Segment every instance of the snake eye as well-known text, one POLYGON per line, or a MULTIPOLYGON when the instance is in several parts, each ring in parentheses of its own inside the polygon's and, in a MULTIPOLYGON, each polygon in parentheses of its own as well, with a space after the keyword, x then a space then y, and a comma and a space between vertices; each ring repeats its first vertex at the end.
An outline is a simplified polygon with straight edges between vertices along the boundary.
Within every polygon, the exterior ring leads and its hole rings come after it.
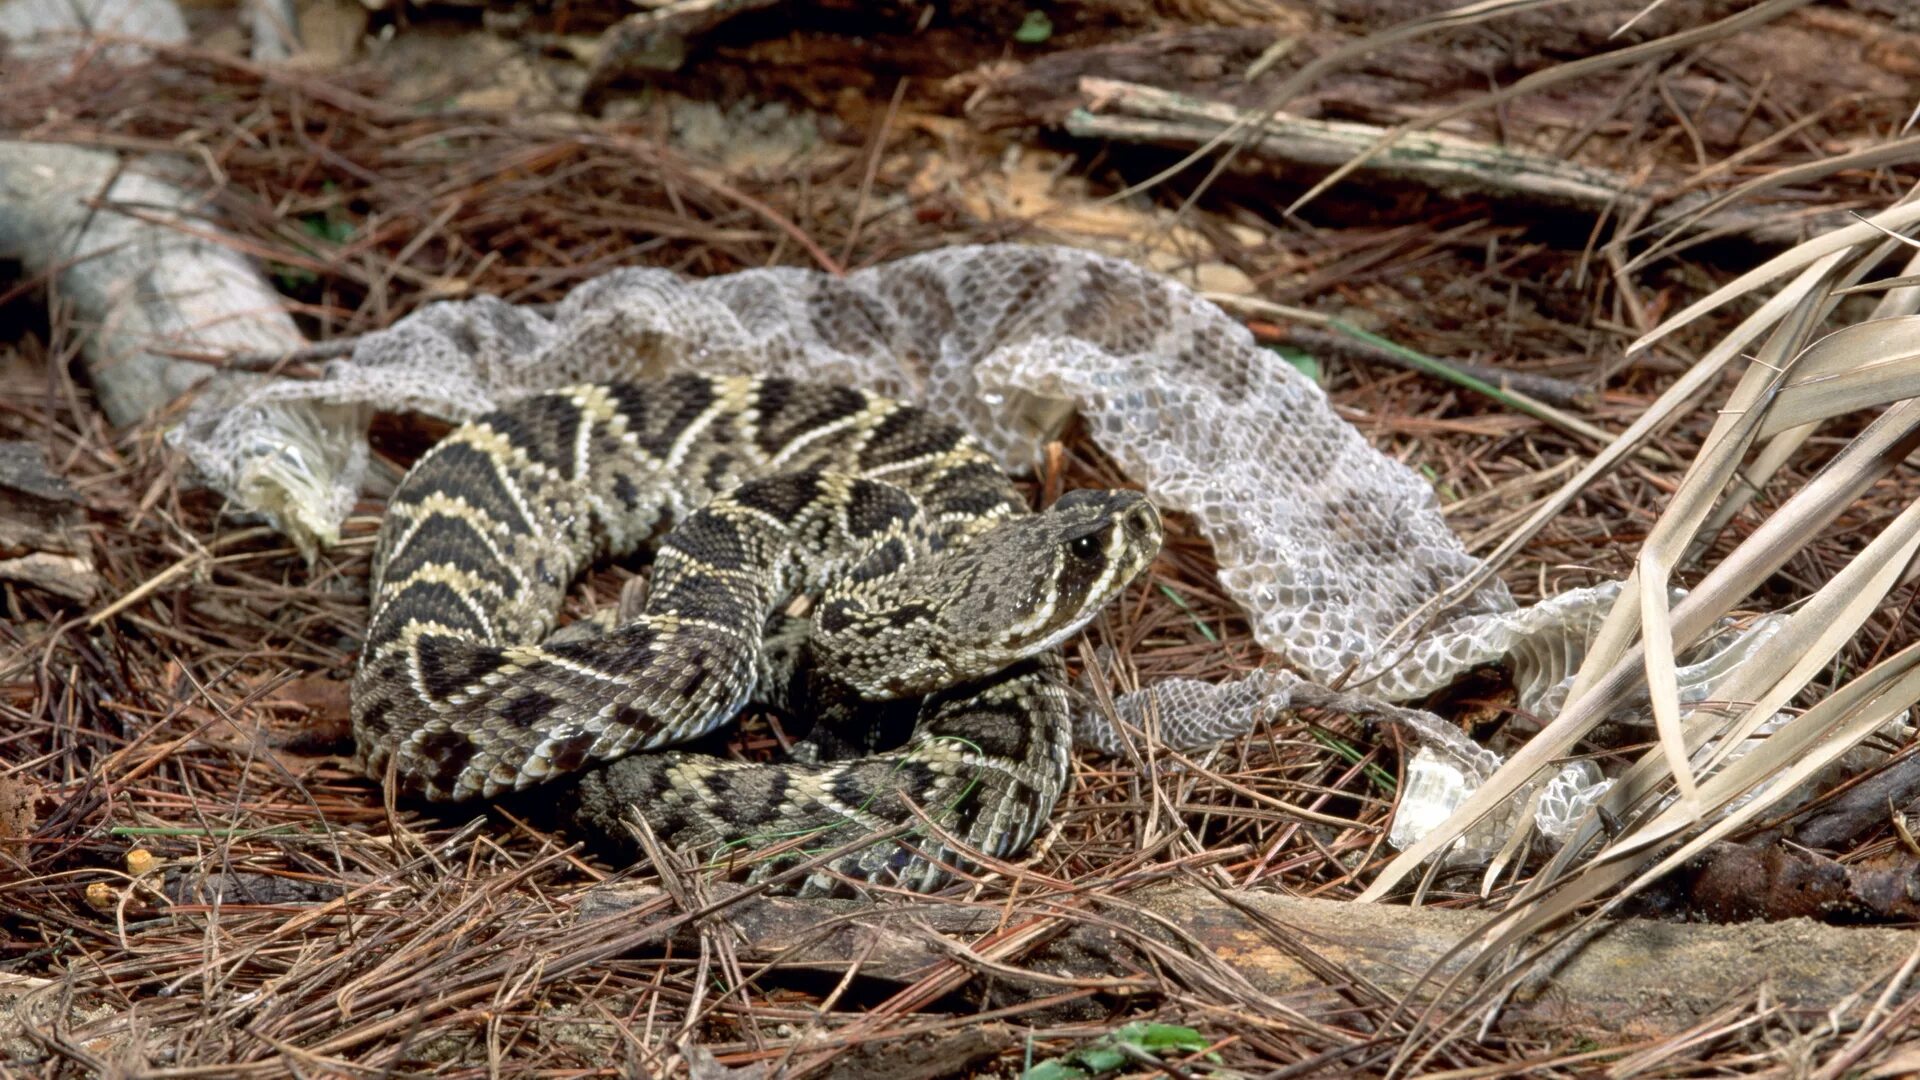
POLYGON ((1097 535, 1084 535, 1075 538, 1069 542, 1068 547, 1069 552, 1075 559, 1090 560, 1096 558, 1101 552, 1102 546, 1097 535))

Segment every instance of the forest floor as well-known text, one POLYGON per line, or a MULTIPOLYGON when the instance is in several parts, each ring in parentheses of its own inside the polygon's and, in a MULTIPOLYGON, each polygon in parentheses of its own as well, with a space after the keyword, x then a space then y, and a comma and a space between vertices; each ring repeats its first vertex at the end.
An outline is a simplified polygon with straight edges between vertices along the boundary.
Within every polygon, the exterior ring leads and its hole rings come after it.
MULTIPOLYGON (((304 53, 289 64, 255 62, 234 9, 192 8, 196 45, 6 77, 0 127, 10 137, 177 156, 215 219, 269 272, 312 341, 339 340, 387 326, 427 302, 484 294, 541 304, 614 267, 646 264, 703 276, 774 264, 843 272, 958 243, 1062 243, 1128 258, 1202 290, 1320 385, 1370 443, 1427 476, 1468 550, 1484 555, 1754 305, 1736 305, 1647 352, 1625 347, 1668 315, 1805 238, 1897 202, 1915 181, 1910 154, 1824 172, 1813 165, 1903 140, 1920 74, 1920 29, 1899 3, 1665 3, 1617 35, 1641 4, 1544 5, 1371 38, 1448 7, 1415 0, 1108 0, 1065 5, 788 3, 649 38, 624 7, 301 4, 304 53), (1182 162, 1241 109, 1284 106, 1292 116, 1376 132, 1452 110, 1437 131, 1521 158, 1443 173, 1391 162, 1313 190, 1331 171, 1298 136, 1182 162), (1407 351, 1522 389, 1586 423, 1562 425, 1406 363, 1407 351), (1674 223, 1688 207, 1708 215, 1706 233, 1674 223)), ((340 750, 380 499, 357 505, 339 544, 310 561, 270 530, 229 517, 162 438, 183 407, 124 430, 105 421, 78 361, 85 336, 40 278, 0 279, 0 439, 34 444, 70 487, 98 591, 85 601, 0 579, 0 993, 16 1010, 0 1070, 143 1075, 597 1074, 722 1076, 1167 1075, 1671 1075, 1766 1071, 1892 1076, 1913 1068, 1911 1012, 1873 970, 1823 1008, 1781 1007, 1756 972, 1688 1025, 1580 1022, 1518 1007, 1500 1024, 1330 959, 1268 916, 1156 904, 1165 886, 1351 901, 1381 867, 1406 762, 1394 733, 1336 714, 1290 713, 1193 768, 1082 757, 1052 830, 1028 858, 936 897, 886 897, 899 920, 876 930, 850 910, 765 907, 728 922, 736 891, 650 866, 620 868, 506 813, 430 814, 386 800, 340 750), (839 952, 804 962, 780 951, 805 933, 839 952), (1315 985, 1256 978, 1288 963, 1315 985), (205 883, 250 883, 217 903, 205 883)), ((1121 690, 1176 676, 1221 680, 1273 662, 1218 582, 1211 547, 1176 514, 1153 573, 1068 651, 1076 671, 1121 690)), ((1640 456, 1589 487, 1499 568, 1522 603, 1625 576, 1736 380, 1730 371, 1640 456)), ((1879 482, 1747 600, 1755 611, 1795 602, 1920 493, 1909 469, 1879 482)), ((1534 729, 1499 672, 1484 672, 1429 705, 1503 753, 1534 729)), ((1070 428, 1026 486, 1034 495, 1129 482, 1084 432, 1070 428)), ((1897 591, 1838 658, 1856 668, 1920 640, 1920 619, 1897 591)), ((375 425, 375 474, 390 482, 447 426, 421 417, 383 416, 375 425)), ((1848 867, 1907 857, 1904 816, 1886 813, 1830 855, 1848 867)), ((1515 896, 1525 874, 1482 896, 1478 874, 1427 882, 1426 906, 1471 911, 1515 896)), ((1821 432, 1773 478, 1760 506, 1806 482, 1857 428, 1821 432)), ((769 754, 773 736, 749 727, 732 752, 769 754)), ((581 601, 619 588, 610 570, 582 585, 581 601)), ((1753 527, 1743 516, 1714 542, 1723 553, 1753 527)))

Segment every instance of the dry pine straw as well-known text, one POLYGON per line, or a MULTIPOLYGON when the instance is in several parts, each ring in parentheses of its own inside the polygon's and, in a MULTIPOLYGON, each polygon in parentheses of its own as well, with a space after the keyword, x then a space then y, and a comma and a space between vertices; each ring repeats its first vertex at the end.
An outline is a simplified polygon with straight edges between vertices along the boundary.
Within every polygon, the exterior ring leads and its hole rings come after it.
MULTIPOLYGON (((508 819, 426 818, 385 806, 377 786, 353 774, 342 759, 302 748, 300 736, 344 719, 344 681, 362 620, 371 514, 352 518, 345 542, 310 567, 270 533, 218 520, 216 501, 182 481, 151 432, 114 437, 78 390, 60 381, 48 393, 10 384, 0 407, 0 436, 35 440, 85 493, 111 597, 171 571, 170 583, 90 629, 84 613, 9 586, 0 700, 11 786, 39 790, 28 842, 10 845, 0 891, 7 899, 3 964, 19 973, 55 972, 78 963, 82 985, 140 1013, 181 1060, 211 1062, 266 1052, 267 1040, 350 1057, 415 1030, 410 1056, 429 1033, 471 1031, 477 1012, 561 939, 569 946, 541 966, 544 991, 514 1004, 537 1012, 610 1009, 628 1025, 648 1017, 671 1033, 689 1010, 707 1012, 699 1031, 742 1054, 766 1053, 758 1027, 735 1022, 742 1000, 705 1000, 687 959, 618 960, 636 941, 633 921, 585 934, 564 924, 580 887, 609 871, 508 819), (208 874, 257 873, 317 887, 213 912, 189 892, 170 915, 139 885, 90 909, 85 886, 102 881, 122 889, 126 853, 136 845, 160 855, 174 883, 208 874), (246 1035, 209 1017, 245 1017, 246 1035), (309 910, 348 888, 341 908, 309 910)), ((1356 853, 1374 849, 1390 800, 1365 766, 1327 752, 1334 739, 1392 773, 1393 755, 1335 717, 1314 728, 1293 720, 1213 762, 1199 777, 1151 782, 1118 763, 1087 761, 1047 849, 1019 875, 1024 896, 1072 897, 1202 867, 1223 883, 1281 877, 1299 889, 1343 887, 1356 853), (1359 819, 1351 827, 1308 826, 1276 805, 1359 819)), ((1218 677, 1260 661, 1244 623, 1211 582, 1210 553, 1176 517, 1165 559, 1109 613, 1090 638, 1128 658, 1104 677, 1124 687, 1176 673, 1218 677)), ((1077 435, 1056 448, 1036 485, 1053 491, 1119 479, 1077 435)), ((564 1025, 533 1025, 531 1013, 504 1022, 527 1053, 567 1055, 564 1025)), ((802 997, 748 994, 757 1022, 799 1024, 811 1017, 802 997)), ((602 571, 582 587, 575 608, 617 595, 617 571, 602 571)), ((986 899, 1007 895, 1005 878, 985 885, 986 899)), ((20 352, 45 361, 29 338, 20 352)))
MULTIPOLYGON (((698 955, 631 954, 642 920, 579 929, 568 918, 581 887, 612 870, 504 817, 432 819, 386 805, 376 787, 301 738, 342 724, 345 682, 364 617, 366 565, 378 501, 362 503, 343 544, 309 566, 268 532, 221 520, 215 499, 184 481, 153 427, 114 434, 66 373, 77 338, 59 317, 20 332, 0 363, 0 437, 35 441, 85 496, 109 597, 171 572, 170 582, 99 624, 43 594, 6 585, 0 599, 0 733, 11 788, 32 795, 25 839, 0 851, 0 971, 69 977, 83 999, 141 1011, 151 1060, 178 1064, 273 1060, 290 1047, 316 1072, 355 1062, 502 1058, 554 1067, 608 1067, 608 1045, 640 1068, 661 1068, 666 1045, 693 1034, 734 1062, 787 1059, 801 1034, 837 1031, 794 1063, 909 1033, 950 1031, 955 1019, 927 1009, 955 984, 950 970, 877 1003, 843 988, 784 989, 736 970, 720 937, 698 955), (159 854, 172 881, 243 871, 311 885, 332 906, 186 903, 168 912, 118 874, 135 844, 159 854), (105 911, 87 906, 86 885, 108 883, 105 911)), ((132 96, 124 84, 56 87, 65 107, 51 115, 30 84, 12 103, 28 134, 133 147, 169 145, 192 131, 222 165, 217 210, 299 298, 316 337, 371 329, 454 284, 540 302, 614 265, 645 262, 710 274, 775 260, 818 264, 850 235, 859 160, 772 182, 706 178, 647 144, 532 128, 494 117, 419 118, 290 74, 264 80, 230 61, 189 57, 132 96)), ((1340 717, 1290 717, 1183 772, 1088 759, 1032 862, 981 883, 978 902, 1001 905, 1012 933, 1043 907, 1176 874, 1344 897, 1381 857, 1401 749, 1340 717)), ((1464 536, 1493 526, 1549 488, 1552 468, 1576 448, 1558 435, 1408 374, 1356 364, 1335 374, 1335 401, 1375 442, 1429 473, 1464 536)), ((1215 585, 1209 548, 1175 514, 1162 558, 1071 653, 1110 692, 1176 675, 1221 679, 1264 662, 1243 618, 1215 585)), ((1406 344, 1439 353, 1452 328, 1483 319, 1514 286, 1564 275, 1572 255, 1540 246, 1491 266, 1478 257, 1499 227, 1470 216, 1437 244, 1428 231, 1349 229, 1332 248, 1289 249, 1287 233, 1221 257, 1272 264, 1363 257, 1378 269, 1325 287, 1356 303, 1406 288, 1403 265, 1454 288, 1382 309, 1424 312, 1387 330, 1406 344)), ((1071 989, 1001 1004, 1003 1020, 1106 1027, 1116 1011, 1201 1022, 1233 1061, 1357 1063, 1386 1013, 1377 1001, 1312 1022, 1251 1007, 1223 985, 1151 971, 1166 993, 1100 1003, 1071 989)), ((1541 536, 1508 579, 1523 598, 1617 574, 1674 480, 1636 463, 1541 536)), ((958 220, 934 204, 916 222, 858 230, 857 263, 954 241, 1019 235, 1003 223, 958 220)), ((1125 481, 1085 438, 1070 432, 1033 482, 1039 494, 1125 481)), ((1577 360, 1592 337, 1530 309, 1505 316, 1516 354, 1577 360)), ((1813 578, 1858 528, 1911 493, 1889 489, 1783 574, 1813 578)), ((1667 373, 1623 371, 1595 412, 1604 424, 1650 399, 1667 373)), ((431 440, 432 424, 384 419, 378 449, 397 469, 431 440)), ((1498 1041, 1448 1050, 1446 1065, 1521 1064, 1549 1047, 1498 1041)), ((99 1052, 47 1029, 36 1047, 87 1064, 99 1052)), ((619 570, 583 582, 573 610, 616 596, 619 570)), ((1904 608, 1871 634, 1875 651, 1912 637, 1904 608)), ((1496 683, 1479 703, 1487 731, 1509 718, 1496 683)), ((1665 440, 1682 461, 1702 428, 1698 418, 1665 440)), ((40 297, 26 289, 5 312, 23 323, 40 297)), ((758 731, 737 740, 740 753, 765 753, 770 741, 758 731)))

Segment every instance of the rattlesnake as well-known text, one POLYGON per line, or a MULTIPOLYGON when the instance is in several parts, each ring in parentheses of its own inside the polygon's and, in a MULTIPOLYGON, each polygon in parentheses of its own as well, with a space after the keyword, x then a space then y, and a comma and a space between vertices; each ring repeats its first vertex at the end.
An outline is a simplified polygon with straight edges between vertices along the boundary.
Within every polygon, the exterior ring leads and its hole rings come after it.
POLYGON ((581 772, 560 803, 571 822, 618 841, 631 808, 664 840, 725 851, 781 846, 789 863, 821 849, 848 849, 804 878, 804 891, 831 891, 846 878, 927 889, 944 880, 957 854, 947 837, 995 858, 1018 852, 1045 821, 1066 782, 1071 731, 1060 645, 1151 561, 1162 537, 1157 511, 1137 492, 1071 491, 1046 512, 1030 515, 1006 475, 970 436, 918 409, 845 387, 772 378, 683 376, 645 382, 573 386, 523 398, 457 429, 420 459, 391 497, 375 550, 370 627, 353 688, 353 725, 363 768, 404 794, 439 801, 488 798, 581 772), (751 700, 822 719, 799 761, 753 765, 660 748, 689 741, 729 721, 751 700), (552 632, 567 586, 593 559, 659 549, 641 613, 552 632), (905 745, 883 750, 877 728, 911 723, 905 745), (917 833, 862 847, 848 842, 902 824, 917 833))

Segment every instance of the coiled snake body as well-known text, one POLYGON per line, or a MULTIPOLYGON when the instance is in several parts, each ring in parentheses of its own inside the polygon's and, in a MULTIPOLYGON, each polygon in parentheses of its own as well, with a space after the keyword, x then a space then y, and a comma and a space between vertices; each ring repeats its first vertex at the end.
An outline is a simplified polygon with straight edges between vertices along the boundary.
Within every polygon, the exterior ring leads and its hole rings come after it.
POLYGON ((941 883, 956 856, 948 836, 996 858, 1018 852, 1046 820, 1066 781, 1071 728, 1059 646, 1154 558, 1161 537, 1158 515, 1137 492, 1070 492, 1044 513, 1029 514, 1007 477, 968 435, 920 410, 851 389, 768 378, 681 376, 645 383, 578 386, 528 397, 460 427, 420 459, 391 498, 374 557, 371 623, 353 689, 353 725, 363 767, 407 795, 445 801, 495 796, 574 773, 583 773, 558 801, 570 822, 619 842, 631 809, 663 840, 730 851, 781 846, 789 863, 823 850, 849 849, 806 877, 802 891, 833 891, 848 878, 926 889, 941 883), (758 765, 663 749, 716 730, 754 700, 817 721, 802 761, 758 765), (552 631, 569 582, 594 559, 627 554, 658 545, 645 605, 637 614, 552 631), (904 707, 912 733, 895 749, 874 750, 904 707), (849 842, 890 827, 892 839, 860 847, 849 842))

